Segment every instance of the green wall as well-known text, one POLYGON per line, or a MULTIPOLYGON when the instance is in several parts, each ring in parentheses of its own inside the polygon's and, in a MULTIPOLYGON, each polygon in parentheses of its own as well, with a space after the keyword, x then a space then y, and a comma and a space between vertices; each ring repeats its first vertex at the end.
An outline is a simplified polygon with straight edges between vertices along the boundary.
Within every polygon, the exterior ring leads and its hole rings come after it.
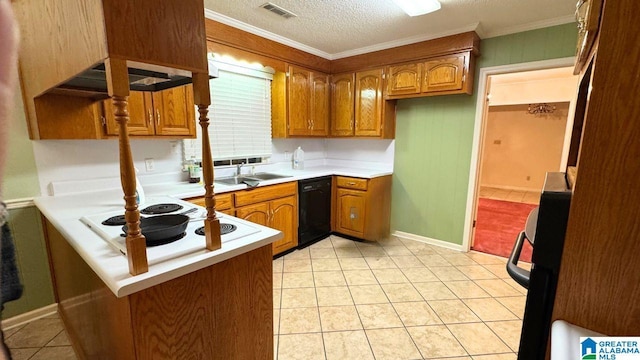
POLYGON ((27 126, 21 94, 19 89, 16 89, 15 104, 13 114, 13 118, 8 136, 8 150, 2 182, 2 198, 6 200, 34 197, 40 195, 38 177, 31 140, 29 140, 27 126))
POLYGON ((475 115, 479 69, 486 67, 574 56, 578 32, 574 23, 557 26, 482 40, 477 64, 474 95, 455 95, 402 100, 398 102, 392 199, 391 229, 462 245, 475 115))
MULTIPOLYGON (((13 235, 16 252, 17 263, 24 290, 22 297, 18 300, 6 303, 1 315, 4 319, 46 306, 54 303, 53 292, 40 215, 35 206, 10 210, 9 224, 13 235)), ((14 110, 8 141, 8 152, 4 172, 4 178, 2 184, 2 198, 6 201, 35 197, 40 195, 38 179, 33 150, 31 142, 28 137, 28 132, 22 100, 19 88, 16 93, 14 110)))
POLYGON ((48 260, 39 212, 34 206, 10 210, 9 224, 15 241, 17 263, 21 280, 24 287, 23 295, 20 299, 6 303, 1 315, 4 319, 46 306, 54 303, 53 290, 50 274, 48 260))

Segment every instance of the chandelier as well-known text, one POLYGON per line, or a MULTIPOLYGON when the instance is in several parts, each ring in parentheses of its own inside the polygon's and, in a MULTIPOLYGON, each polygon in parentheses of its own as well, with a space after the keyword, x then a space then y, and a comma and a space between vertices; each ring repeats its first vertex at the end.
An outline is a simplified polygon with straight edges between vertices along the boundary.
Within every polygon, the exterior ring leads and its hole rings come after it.
POLYGON ((553 113, 555 111, 556 107, 557 106, 546 103, 539 103, 535 104, 529 104, 528 109, 528 113, 530 114, 537 115, 553 113))

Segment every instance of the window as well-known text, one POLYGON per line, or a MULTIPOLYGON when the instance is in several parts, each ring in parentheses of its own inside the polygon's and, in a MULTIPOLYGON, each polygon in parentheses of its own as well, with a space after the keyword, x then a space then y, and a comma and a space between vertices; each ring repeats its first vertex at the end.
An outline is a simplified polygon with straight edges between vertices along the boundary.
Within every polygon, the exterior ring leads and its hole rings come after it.
MULTIPOLYGON (((208 131, 210 136, 212 156, 215 161, 238 159, 269 157, 272 151, 271 134, 271 83, 273 70, 266 68, 259 70, 222 62, 214 61, 219 70, 219 77, 210 80, 211 96, 211 104, 209 108, 209 115, 210 123, 208 131)), ((194 157, 200 162, 202 156, 201 139, 201 127, 197 123, 197 139, 184 140, 183 144, 185 161, 194 157)))

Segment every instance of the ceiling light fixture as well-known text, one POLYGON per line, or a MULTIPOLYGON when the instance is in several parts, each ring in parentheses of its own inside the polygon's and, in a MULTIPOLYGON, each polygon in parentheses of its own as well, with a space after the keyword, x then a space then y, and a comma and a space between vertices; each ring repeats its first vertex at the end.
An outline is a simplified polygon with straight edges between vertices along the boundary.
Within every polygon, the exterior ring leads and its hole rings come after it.
POLYGON ((553 113, 556 109, 556 106, 551 104, 545 103, 539 103, 535 104, 529 104, 528 108, 527 109, 529 114, 536 115, 540 115, 553 113))
POLYGON ((438 0, 392 0, 395 4, 402 8, 404 12, 411 16, 418 16, 433 12, 438 10, 442 7, 438 0))

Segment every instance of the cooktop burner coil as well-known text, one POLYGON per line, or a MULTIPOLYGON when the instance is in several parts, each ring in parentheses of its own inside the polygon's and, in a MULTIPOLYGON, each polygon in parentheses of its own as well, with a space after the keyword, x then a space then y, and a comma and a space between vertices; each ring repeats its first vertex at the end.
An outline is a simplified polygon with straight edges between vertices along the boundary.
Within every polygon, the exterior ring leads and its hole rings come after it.
POLYGON ((177 211, 182 209, 183 207, 182 205, 169 203, 164 203, 160 204, 157 204, 149 206, 139 212, 146 215, 152 215, 165 214, 177 211))
MULTIPOLYGON (((236 225, 225 223, 221 223, 220 226, 221 231, 221 235, 224 235, 232 232, 236 230, 237 229, 236 225)), ((195 230, 196 234, 204 236, 205 235, 204 228, 205 227, 201 227, 195 230)))
POLYGON ((118 215, 109 218, 105 220, 101 223, 102 225, 111 226, 121 226, 126 224, 126 221, 124 215, 118 215))

